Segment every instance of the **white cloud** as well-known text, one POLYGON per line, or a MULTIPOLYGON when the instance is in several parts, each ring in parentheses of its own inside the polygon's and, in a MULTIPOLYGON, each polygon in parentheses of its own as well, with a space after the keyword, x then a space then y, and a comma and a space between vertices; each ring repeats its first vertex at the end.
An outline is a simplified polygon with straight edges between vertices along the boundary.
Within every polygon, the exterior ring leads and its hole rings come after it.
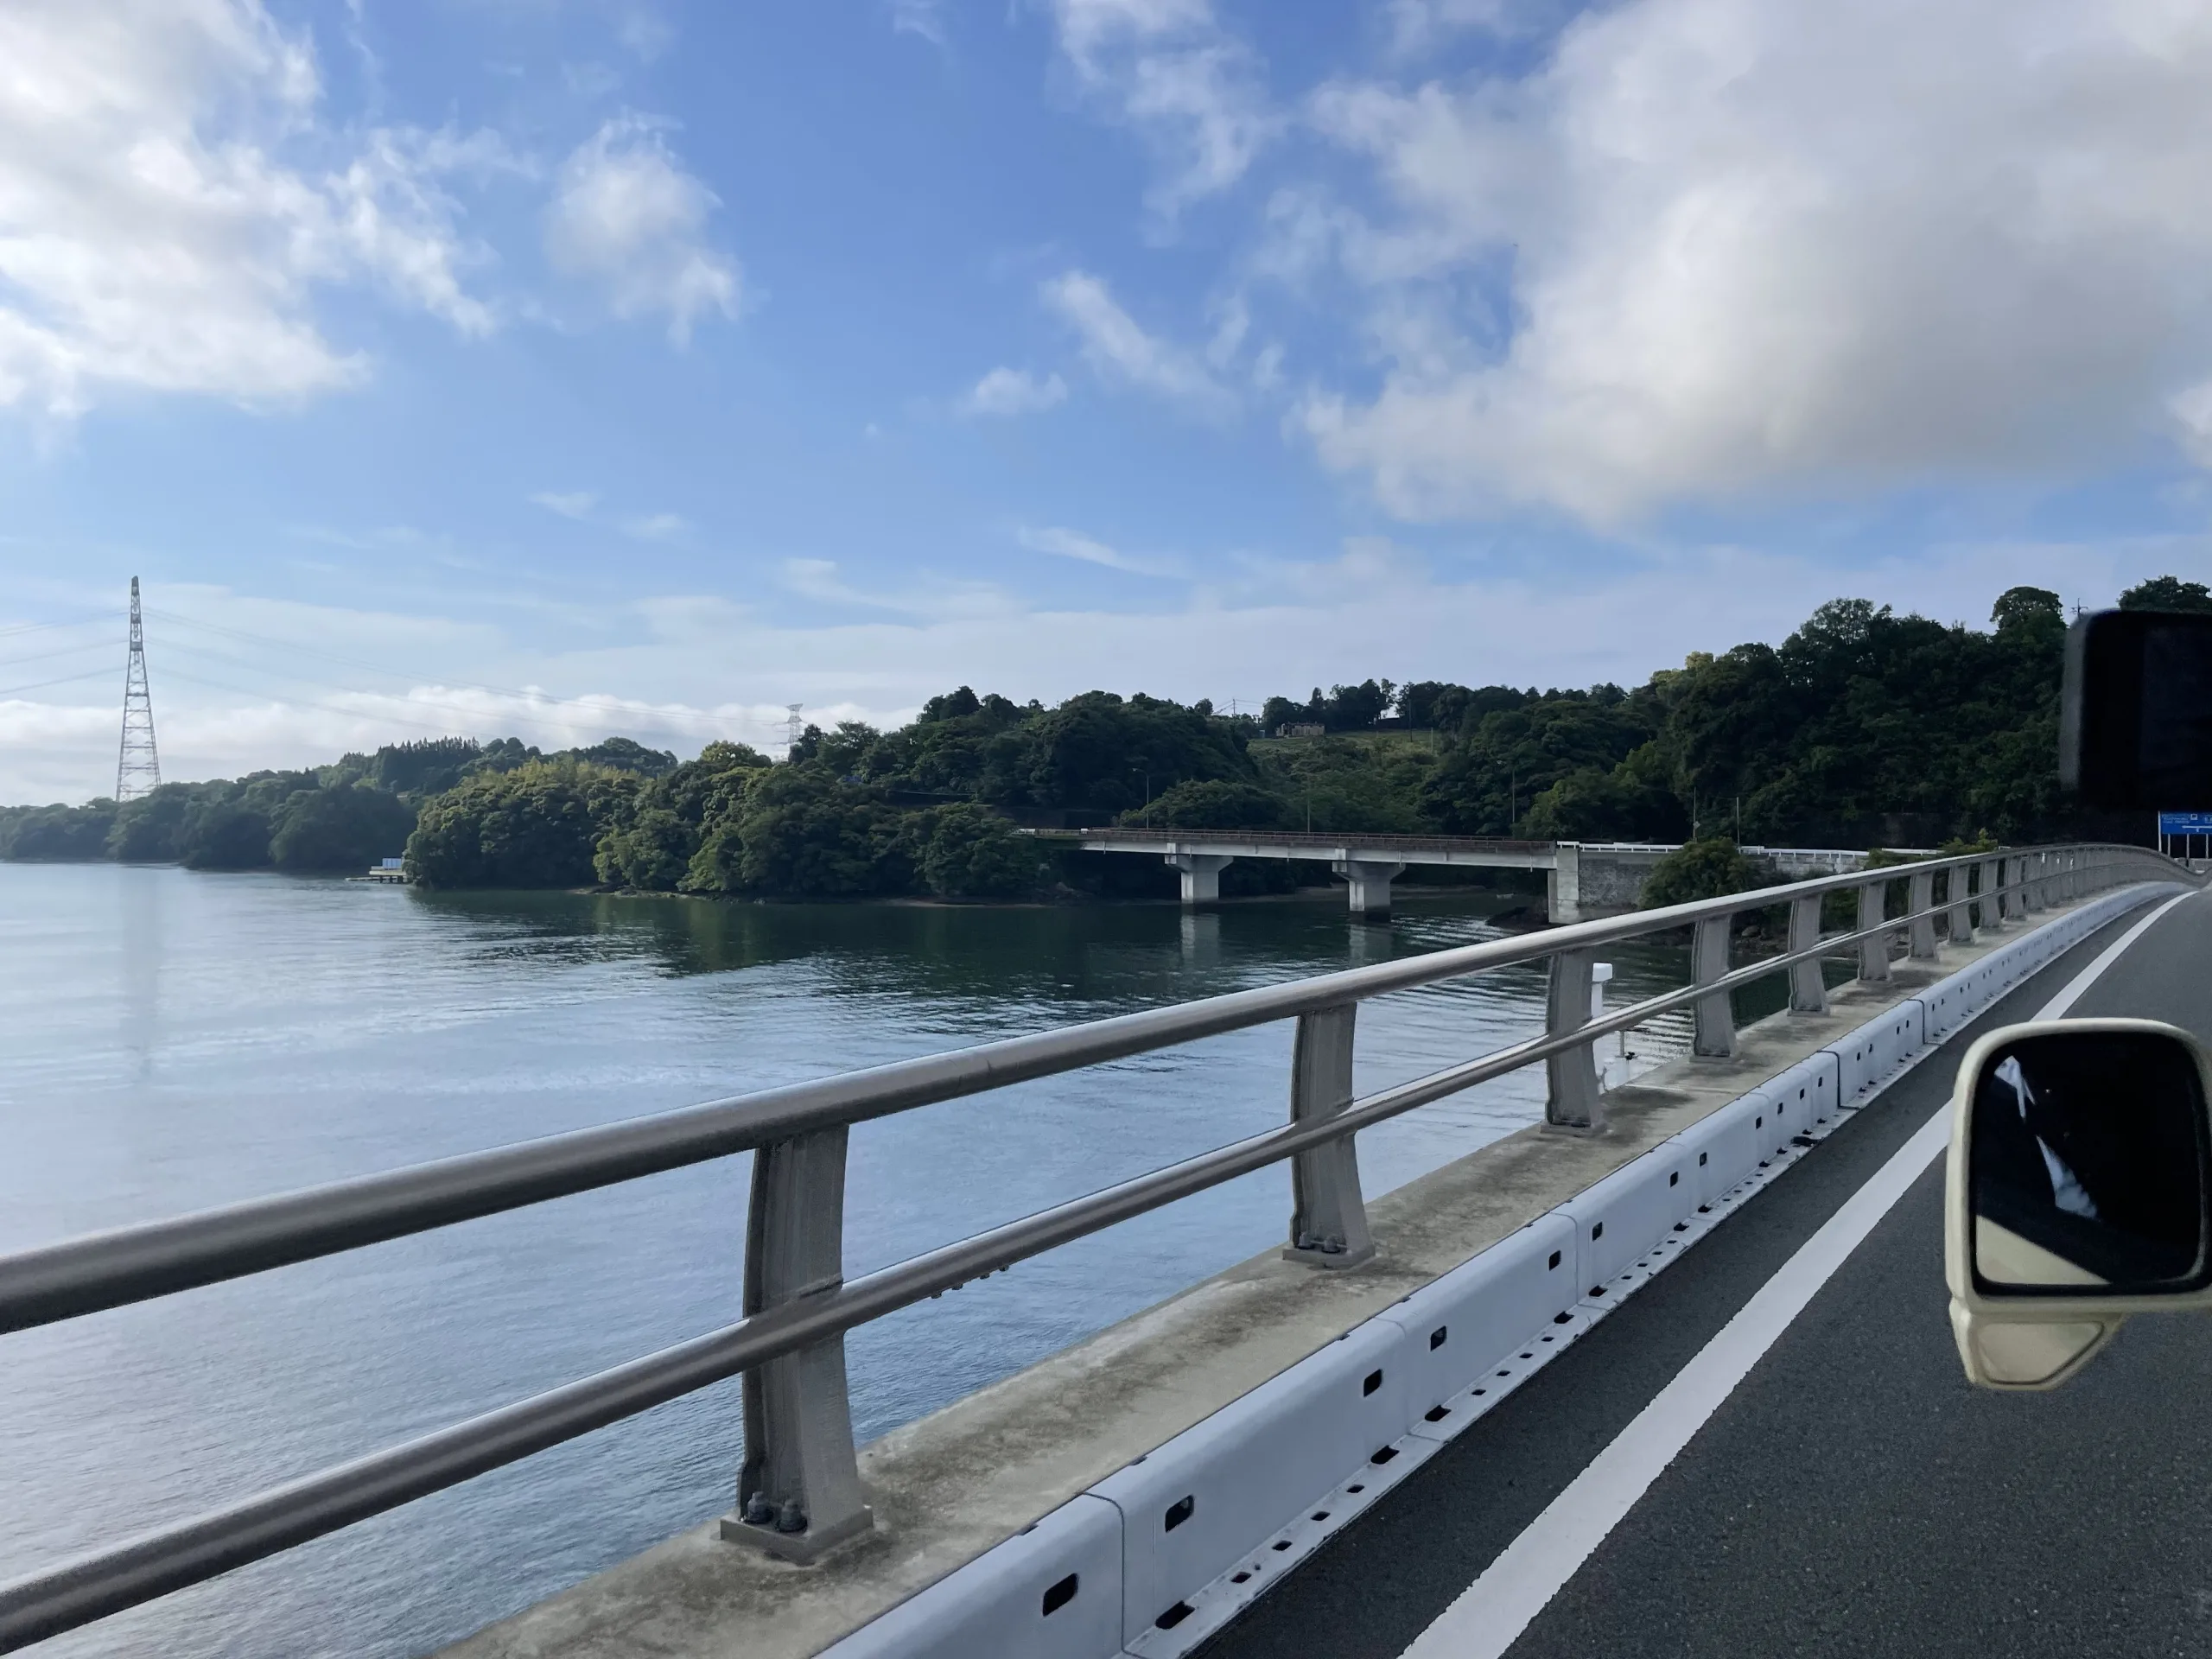
POLYGON ((1071 270, 1045 283, 1039 291, 1044 302, 1077 331, 1086 359, 1105 378, 1154 393, 1208 415, 1221 416, 1233 410, 1235 401, 1194 353, 1147 333, 1120 305, 1103 280, 1085 271, 1071 270))
POLYGON ((365 281, 471 334, 496 322, 492 307, 467 291, 461 273, 487 256, 458 235, 459 207, 439 181, 453 173, 512 165, 491 140, 381 128, 352 141, 318 126, 320 86, 312 47, 271 21, 257 0, 145 0, 95 7, 46 0, 0 7, 0 406, 22 403, 66 416, 88 406, 103 388, 122 386, 264 402, 296 398, 357 382, 368 365, 322 335, 311 307, 318 286, 365 281), (317 171, 286 161, 290 151, 327 156, 334 149, 352 155, 317 171))
POLYGON ((621 526, 623 532, 634 539, 664 541, 677 539, 687 533, 690 528, 689 521, 677 512, 663 512, 633 517, 624 521, 621 526))
POLYGON ((531 502, 570 519, 582 520, 588 518, 600 499, 592 491, 572 492, 551 492, 535 493, 529 498, 531 502))
POLYGON ((893 32, 914 35, 941 48, 947 44, 942 10, 942 0, 888 0, 893 32))
POLYGON ((949 579, 925 573, 922 583, 902 589, 858 587, 846 580, 837 562, 816 557, 791 557, 781 561, 782 586, 796 595, 838 607, 859 607, 925 618, 969 617, 1006 614, 1020 607, 1014 599, 992 584, 964 579, 949 579))
POLYGON ((600 286, 618 317, 665 313, 672 341, 687 342, 695 321, 709 311, 735 317, 743 289, 736 261, 709 245, 704 232, 719 199, 676 159, 659 129, 638 118, 625 117, 607 121, 563 163, 544 223, 545 249, 556 270, 600 286))
POLYGON ((992 369, 961 399, 958 407, 963 413, 973 416, 1012 416, 1046 410, 1065 400, 1068 387, 1056 372, 1039 378, 1027 371, 1001 366, 992 369))
POLYGON ((1161 164, 1162 175, 1147 197, 1154 212, 1169 219, 1191 203, 1234 187, 1282 124, 1268 106, 1257 62, 1249 48, 1221 29, 1207 0, 1052 0, 1061 51, 1087 97, 1107 106, 1142 137, 1161 164))
POLYGON ((1129 556, 1096 539, 1065 527, 1022 527, 1016 531, 1018 543, 1030 550, 1090 563, 1126 573, 1157 576, 1171 576, 1183 574, 1179 566, 1172 562, 1129 556))
POLYGON ((1543 68, 1520 82, 1325 87, 1313 106, 1319 129, 1373 162, 1395 215, 1379 226, 1354 216, 1334 230, 1343 267, 1370 289, 1382 385, 1371 398, 1315 395, 1304 422, 1328 464, 1367 474, 1390 509, 1420 518, 1539 503, 1605 523, 1675 501, 1777 491, 1880 487, 1961 475, 2084 470, 2127 458, 2192 405, 2168 401, 2212 370, 2212 17, 2202 6, 2136 0, 2086 8, 2068 0, 1637 0, 1579 18, 1543 68))

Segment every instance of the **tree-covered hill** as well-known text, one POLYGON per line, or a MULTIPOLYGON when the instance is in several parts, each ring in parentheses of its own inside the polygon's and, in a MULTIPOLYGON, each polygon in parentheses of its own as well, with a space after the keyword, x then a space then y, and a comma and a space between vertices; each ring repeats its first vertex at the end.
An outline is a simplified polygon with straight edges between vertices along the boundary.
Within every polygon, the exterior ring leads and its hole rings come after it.
MULTIPOLYGON (((2081 820, 2058 792, 2056 721, 2065 619, 2055 594, 2017 587, 1997 598, 1987 629, 1941 624, 1853 599, 1825 604, 1783 641, 1694 656, 1639 686, 1557 690, 1377 679, 1268 702, 1261 720, 1145 696, 1088 691, 1052 708, 957 688, 892 732, 854 723, 807 730, 782 764, 739 743, 715 742, 689 762, 624 738, 549 755, 513 738, 398 744, 315 769, 165 787, 130 804, 0 809, 0 857, 175 861, 197 868, 355 870, 404 846, 410 871, 429 887, 605 887, 721 895, 1006 897, 1162 890, 1169 874, 1141 861, 1060 852, 1018 833, 1020 827, 1108 824, 1683 841, 1694 836, 1796 845, 1934 845, 1956 837, 2015 842, 2141 828, 2081 820)), ((2212 610, 2204 586, 2161 576, 2122 596, 2132 607, 2212 610)), ((1285 872, 1231 866, 1230 890, 1282 884, 1285 872)))

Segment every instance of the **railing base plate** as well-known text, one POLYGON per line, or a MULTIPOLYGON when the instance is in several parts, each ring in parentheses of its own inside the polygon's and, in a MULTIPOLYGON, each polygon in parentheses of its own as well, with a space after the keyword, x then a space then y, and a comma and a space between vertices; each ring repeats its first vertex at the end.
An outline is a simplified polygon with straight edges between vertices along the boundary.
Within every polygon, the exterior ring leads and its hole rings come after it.
POLYGON ((1361 1249, 1329 1252, 1316 1249, 1285 1246, 1281 1253, 1283 1260, 1328 1270, 1345 1270, 1361 1266, 1373 1259, 1377 1252, 1371 1243, 1361 1249))
POLYGON ((772 1526, 751 1524, 734 1513, 721 1517, 720 1534, 724 1541, 753 1545, 785 1560, 800 1565, 810 1564, 833 1548, 873 1528, 873 1510, 864 1505, 856 1512, 824 1529, 810 1528, 797 1533, 779 1533, 772 1526))

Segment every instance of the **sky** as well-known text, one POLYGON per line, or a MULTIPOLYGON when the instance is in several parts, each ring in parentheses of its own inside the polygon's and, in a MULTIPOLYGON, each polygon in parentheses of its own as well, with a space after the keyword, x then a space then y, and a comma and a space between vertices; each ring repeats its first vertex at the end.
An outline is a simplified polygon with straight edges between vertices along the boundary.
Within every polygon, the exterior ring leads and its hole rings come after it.
POLYGON ((86 798, 112 791, 129 580, 139 576, 164 776, 216 777, 456 731, 558 747, 620 732, 688 754, 722 735, 779 750, 787 714, 892 724, 957 684, 1050 702, 1093 687, 1236 705, 1370 677, 1544 685, 1636 682, 1694 652, 1783 637, 1818 602, 1847 595, 1980 626, 2002 588, 2031 582, 2093 608, 2149 574, 2212 580, 2212 0, 819 0, 684 5, 668 0, 14 0, 0 10, 0 802, 86 798))

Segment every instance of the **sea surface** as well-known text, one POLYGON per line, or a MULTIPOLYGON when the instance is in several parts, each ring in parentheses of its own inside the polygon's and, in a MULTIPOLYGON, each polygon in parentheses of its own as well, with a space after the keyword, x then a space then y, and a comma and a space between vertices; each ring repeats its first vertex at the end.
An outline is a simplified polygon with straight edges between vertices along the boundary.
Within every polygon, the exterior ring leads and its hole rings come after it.
MULTIPOLYGON (((0 1251, 977 1041, 1496 937, 1488 916, 1525 899, 1472 890, 1405 894, 1391 924, 1358 924, 1322 896, 1185 914, 1174 905, 1072 907, 747 905, 555 893, 447 895, 359 883, 140 867, 0 864, 0 1251)), ((701 1333, 739 1316, 748 1160, 743 1156, 0 1339, 0 1581, 701 1333)), ((741 1444, 734 1381, 47 1645, 58 1656, 417 1656, 730 1507, 741 1444)), ((1286 1114, 1290 1031, 1286 1023, 922 1109, 853 1131, 846 1270, 858 1274, 1280 1122, 1286 1114)), ((1143 1217, 856 1332, 849 1341, 856 1433, 871 1440, 1282 1239, 1288 1173, 1276 1167, 1143 1217)), ((1377 1000, 1359 1014, 1357 1086, 1363 1092, 1504 1045, 1541 1027, 1543 973, 1535 965, 1377 1000)), ((1541 1117, 1541 1069, 1518 1072, 1362 1135, 1363 1184, 1376 1195, 1541 1117)), ((1687 951, 1660 944, 1616 950, 1616 1001, 1681 983, 1687 951)), ((1682 1048, 1679 1020, 1630 1037, 1643 1060, 1682 1048)))

